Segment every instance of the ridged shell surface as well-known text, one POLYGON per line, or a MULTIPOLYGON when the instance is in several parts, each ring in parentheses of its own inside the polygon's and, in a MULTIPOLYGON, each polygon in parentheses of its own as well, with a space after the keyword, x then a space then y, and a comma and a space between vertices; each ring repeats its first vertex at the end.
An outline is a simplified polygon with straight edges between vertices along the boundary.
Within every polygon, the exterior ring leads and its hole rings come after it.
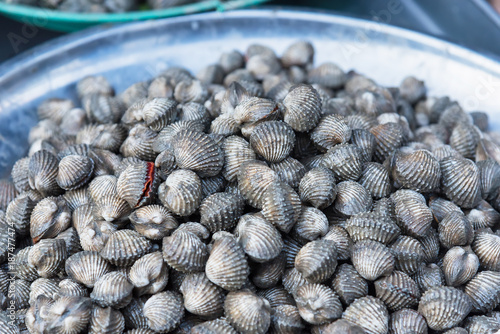
POLYGON ((284 122, 276 121, 267 121, 269 122, 264 122, 256 126, 250 137, 250 144, 256 153, 260 155, 270 162, 278 162, 284 159, 289 155, 293 148, 295 143, 295 134, 292 128, 284 122))
POLYGON ((309 281, 318 283, 327 280, 335 271, 337 264, 337 254, 335 242, 327 239, 321 239, 323 240, 312 241, 303 246, 295 258, 295 268, 301 273, 303 277, 309 281))
POLYGON ((338 267, 336 272, 333 277, 332 286, 334 290, 338 295, 341 301, 346 305, 350 305, 355 299, 363 297, 368 294, 368 284, 366 280, 360 275, 352 265, 348 264, 343 264, 338 267))
POLYGON ((224 308, 227 321, 239 332, 243 334, 262 334, 266 333, 271 323, 271 308, 267 300, 256 295, 248 290, 244 289, 239 291, 231 292, 228 294, 224 303, 224 308))
POLYGON ((219 231, 228 231, 233 229, 236 225, 238 220, 242 214, 244 209, 244 201, 241 196, 232 194, 225 192, 217 192, 205 198, 201 203, 199 208, 200 214, 200 223, 207 227, 212 233, 219 231))
POLYGON ((279 181, 273 181, 268 187, 263 197, 262 206, 262 213, 267 221, 271 223, 282 232, 288 233, 299 218, 301 213, 301 202, 299 197, 295 191, 286 183, 279 181))
POLYGON ((235 235, 237 236, 237 241, 245 252, 253 261, 261 263, 269 261, 277 257, 283 249, 283 242, 279 231, 271 224, 264 219, 253 215, 243 215, 240 219, 235 231, 235 235))
POLYGON ((338 297, 334 291, 325 285, 317 284, 307 284, 298 288, 294 296, 301 317, 307 322, 311 324, 318 325, 326 323, 341 317, 342 315, 342 305, 338 297))
POLYGON ((441 183, 444 192, 449 199, 461 207, 466 208, 474 208, 481 200, 480 178, 479 171, 476 165, 470 160, 462 158, 449 157, 444 159, 440 162, 442 177, 441 183))
POLYGON ((353 265, 362 277, 368 280, 375 280, 381 276, 387 276, 391 274, 395 265, 395 261, 394 257, 388 248, 382 244, 372 240, 363 240, 354 244, 354 246, 351 258, 353 265))
POLYGON ((337 194, 334 205, 336 210, 342 214, 346 216, 350 216, 361 213, 366 212, 370 210, 372 205, 372 200, 371 196, 365 188, 358 183, 353 181, 343 181, 337 185, 337 194))
POLYGON ((396 311, 405 308, 409 308, 416 306, 420 298, 420 292, 417 283, 409 276, 405 273, 400 271, 393 271, 393 273, 389 276, 381 278, 374 283, 376 292, 376 296, 386 304, 389 310, 396 311))
POLYGON ((157 332, 165 333, 171 331, 179 325, 184 315, 183 299, 180 294, 169 291, 165 291, 151 296, 146 302, 143 308, 145 318, 146 317, 149 328, 157 332))
POLYGON ((90 295, 93 301, 102 307, 108 307, 121 308, 127 305, 132 298, 132 293, 134 286, 129 282, 125 274, 116 271, 112 271, 98 278, 90 295))
POLYGON ((165 260, 170 266, 179 271, 186 272, 202 271, 208 258, 208 250, 206 244, 203 243, 198 236, 190 232, 178 230, 170 236, 163 239, 163 256, 165 260))
POLYGON ((121 266, 127 266, 132 264, 133 262, 149 252, 151 251, 152 245, 150 241, 135 231, 131 230, 118 230, 111 235, 103 249, 100 251, 100 255, 114 265, 121 266))
POLYGON ((319 209, 324 209, 333 203, 337 194, 335 175, 329 169, 322 167, 314 168, 307 172, 301 180, 299 186, 299 193, 301 201, 310 203, 315 207, 319 209))
POLYGON ((394 165, 392 171, 392 176, 395 181, 395 186, 399 188, 401 187, 415 190, 423 193, 435 191, 439 189, 441 176, 441 172, 439 162, 433 157, 431 153, 425 150, 417 150, 408 154, 396 154, 394 160, 394 165))
POLYGON ((205 317, 213 318, 222 315, 223 312, 224 296, 222 288, 218 287, 209 280, 204 273, 194 273, 186 276, 181 284, 180 291, 183 295, 184 299, 184 306, 190 313, 205 317))
POLYGON ((292 86, 283 101, 283 105, 285 106, 284 121, 290 125, 295 131, 304 132, 313 129, 319 121, 322 103, 319 95, 315 89, 312 86, 304 84, 297 84, 299 85, 292 86))
POLYGON ((161 184, 158 190, 160 200, 170 211, 177 215, 184 216, 188 216, 195 212, 201 202, 202 196, 201 182, 198 176, 194 172, 187 170, 177 170, 171 173, 165 182, 161 184))
POLYGON ((341 317, 350 322, 363 328, 367 334, 382 334, 388 332, 389 315, 384 303, 377 298, 371 296, 367 296, 358 299, 348 306, 341 317))
POLYGON ((335 146, 335 145, 348 142, 351 137, 351 129, 347 123, 344 117, 340 115, 329 115, 322 118, 316 128, 312 131, 310 136, 312 141, 318 146, 318 148, 324 151, 327 151, 335 146))

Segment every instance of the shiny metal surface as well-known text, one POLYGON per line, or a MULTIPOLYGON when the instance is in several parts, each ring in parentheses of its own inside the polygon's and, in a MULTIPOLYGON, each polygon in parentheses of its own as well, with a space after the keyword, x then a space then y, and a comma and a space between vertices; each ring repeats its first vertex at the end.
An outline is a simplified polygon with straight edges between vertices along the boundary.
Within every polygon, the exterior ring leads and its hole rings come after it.
POLYGON ((50 97, 74 96, 74 85, 77 80, 90 74, 103 73, 119 92, 138 80, 146 80, 170 66, 178 65, 187 67, 195 72, 204 66, 217 61, 221 52, 234 49, 243 50, 251 43, 262 43, 273 47, 279 55, 288 44, 298 39, 309 39, 316 48, 315 62, 333 61, 346 70, 352 69, 368 75, 383 85, 398 85, 405 75, 414 75, 425 80, 429 90, 429 95, 447 95, 460 102, 466 110, 483 110, 490 113, 494 129, 500 129, 500 63, 458 46, 427 36, 391 26, 316 12, 307 12, 271 10, 246 10, 222 13, 211 13, 160 20, 134 23, 110 28, 100 27, 63 37, 24 54, 0 66, 0 174, 4 174, 15 159, 25 153, 29 128, 36 123, 35 107, 43 99, 50 97))

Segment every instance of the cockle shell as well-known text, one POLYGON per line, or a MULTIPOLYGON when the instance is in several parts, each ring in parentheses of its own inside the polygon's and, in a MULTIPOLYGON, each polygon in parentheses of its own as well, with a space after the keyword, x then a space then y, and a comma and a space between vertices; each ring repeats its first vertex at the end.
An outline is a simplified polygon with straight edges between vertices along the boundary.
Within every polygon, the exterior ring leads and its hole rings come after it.
POLYGON ((336 210, 340 213, 346 216, 350 216, 361 213, 366 212, 371 209, 372 204, 372 200, 371 196, 365 188, 358 183, 353 181, 342 181, 337 186, 337 194, 334 205, 336 210))
POLYGON ((472 303, 472 308, 477 312, 489 312, 495 308, 500 302, 500 273, 492 271, 481 271, 465 285, 465 293, 469 296, 472 303))
POLYGON ((347 307, 342 316, 342 318, 350 322, 363 328, 367 334, 382 334, 388 332, 389 315, 384 303, 379 299, 371 296, 367 296, 355 300, 354 302, 347 307))
POLYGON ((146 254, 135 262, 130 269, 128 276, 129 281, 134 285, 136 294, 138 295, 149 294, 154 294, 164 289, 168 282, 168 269, 163 260, 162 252, 152 252, 154 253, 146 254))
POLYGON ((63 267, 67 257, 67 251, 65 241, 61 239, 42 239, 37 244, 32 247, 28 255, 28 263, 36 268, 37 272, 41 277, 48 278, 56 276, 63 267))
POLYGON ((156 332, 161 332, 165 333, 172 330, 179 325, 184 315, 184 309, 181 295, 177 293, 169 291, 161 292, 154 295, 149 298, 144 305, 143 310, 145 316, 149 327, 156 332))
POLYGON ((171 232, 178 227, 178 223, 172 214, 164 206, 152 204, 152 205, 144 206, 133 211, 129 218, 135 230, 148 239, 158 240, 170 234, 171 232))
POLYGON ((427 334, 428 327, 425 318, 418 312, 409 308, 405 308, 395 312, 391 316, 389 324, 389 333, 394 334, 408 334, 412 333, 427 334))
POLYGON ((116 271, 112 271, 98 278, 90 295, 93 301, 102 307, 108 307, 121 308, 127 305, 130 301, 132 297, 132 293, 134 286, 129 282, 124 274, 116 271))
POLYGON ((111 234, 103 249, 100 251, 100 255, 114 265, 121 266, 127 266, 132 264, 136 260, 151 251, 152 245, 150 241, 135 231, 131 230, 119 230, 111 234))
POLYGON ((303 246, 300 250, 295 259, 295 267, 302 275, 306 279, 311 282, 322 282, 328 279, 335 271, 337 264, 337 254, 335 242, 327 239, 321 239, 323 240, 312 241, 303 246))
POLYGON ((261 263, 269 261, 277 257, 283 249, 283 242, 280 234, 276 228, 264 219, 253 215, 243 215, 240 219, 235 231, 235 235, 240 246, 253 261, 261 263))
POLYGON ((338 144, 331 148, 324 156, 320 165, 330 169, 340 181, 345 181, 347 180, 356 181, 360 178, 363 167, 362 166, 362 158, 360 149, 356 145, 350 144, 338 144))
POLYGON ((57 195, 62 193, 62 189, 58 186, 56 179, 58 174, 58 160, 54 155, 47 151, 41 150, 32 155, 29 162, 28 173, 28 177, 30 188, 36 190, 45 195, 57 195))
POLYGON ((176 230, 171 236, 163 238, 163 256, 165 260, 170 266, 179 271, 186 272, 202 271, 204 268, 208 258, 208 250, 206 244, 203 243, 198 236, 193 233, 186 231, 176 230))
POLYGON ((189 216, 197 209, 201 201, 201 182, 199 177, 193 172, 189 170, 176 170, 170 174, 165 182, 161 184, 158 190, 158 194, 159 198, 166 208, 175 214, 182 216, 189 216))
POLYGON ((125 322, 124 317, 120 311, 110 307, 103 308, 96 305, 94 305, 92 310, 89 328, 89 334, 100 333, 119 333, 124 331, 125 327, 125 322))
POLYGON ((464 208, 473 208, 481 201, 480 180, 479 170, 476 165, 470 160, 462 158, 448 157, 440 161, 442 178, 441 182, 445 195, 456 204, 464 208))
POLYGON ((228 294, 224 303, 224 308, 227 321, 239 332, 245 334, 263 334, 267 332, 271 322, 271 308, 267 300, 256 295, 247 289, 244 289, 239 291, 231 292, 228 294))
POLYGON ((392 192, 393 188, 391 182, 389 173, 385 167, 381 164, 374 162, 368 162, 364 164, 363 170, 360 176, 359 180, 359 184, 363 186, 372 196, 373 198, 378 199, 388 196, 392 192))
POLYGON ((180 291, 183 295, 184 299, 184 306, 189 312, 200 316, 212 318, 222 315, 223 311, 224 296, 222 288, 219 287, 211 282, 204 273, 193 273, 186 276, 181 284, 180 291))
POLYGON ((90 288, 94 288, 93 287, 98 278, 111 271, 111 266, 105 259, 100 256, 98 252, 88 251, 83 251, 74 254, 68 258, 65 264, 65 270, 70 277, 77 282, 81 283, 90 288))
POLYGON ((479 259, 472 251, 462 247, 453 247, 446 253, 443 259, 443 270, 447 285, 452 286, 459 286, 465 283, 475 276, 479 267, 479 259))
POLYGON ((278 162, 286 158, 293 149, 295 141, 295 135, 293 129, 286 123, 278 121, 269 121, 261 123, 255 127, 250 137, 250 144, 256 153, 260 155, 270 162, 278 162))
POLYGON ((391 311, 396 311, 405 308, 410 308, 416 305, 420 298, 420 292, 417 284, 410 276, 403 272, 395 270, 390 276, 381 278, 374 283, 377 297, 383 301, 391 311))
POLYGON ((308 323, 318 325, 328 322, 341 317, 342 313, 342 305, 338 297, 335 292, 326 286, 319 284, 307 284, 298 288, 294 296, 297 303, 297 307, 301 317, 308 323))
POLYGON ((479 259, 480 263, 484 267, 489 270, 498 271, 500 270, 500 236, 484 232, 478 232, 474 239, 472 245, 472 249, 479 259))
POLYGON ((366 296, 368 293, 368 284, 366 280, 362 277, 359 274, 353 266, 349 264, 343 264, 338 267, 336 272, 333 277, 332 286, 334 290, 338 295, 341 301, 346 305, 350 305, 355 299, 366 296))
POLYGON ((244 162, 256 159, 256 154, 251 148, 249 143, 244 139, 237 136, 231 136, 226 138, 223 144, 224 159, 225 163, 222 173, 227 180, 231 182, 236 180, 239 168, 244 162))
POLYGON ((424 253, 423 248, 419 241, 414 238, 405 235, 401 235, 394 241, 390 247, 390 249, 395 259, 395 268, 404 272, 409 275, 413 275, 424 258, 424 253))
POLYGON ((334 114, 322 118, 317 126, 311 133, 311 139, 321 150, 326 151, 332 148, 337 144, 345 143, 348 142, 351 137, 351 129, 343 116, 334 114))
POLYGON ((290 125, 295 131, 302 132, 309 131, 315 127, 319 121, 321 112, 321 100, 319 95, 315 89, 312 86, 304 84, 299 84, 291 87, 288 93, 283 100, 283 105, 285 106, 284 117, 284 121, 290 125))
POLYGON ((362 240, 355 243, 353 249, 351 259, 354 266, 360 275, 367 280, 375 280, 381 276, 387 276, 391 274, 395 265, 394 257, 388 248, 382 244, 372 240, 362 240))
POLYGON ((288 233, 299 218, 301 213, 301 204, 300 199, 296 192, 286 183, 279 181, 273 181, 267 188, 264 194, 262 204, 262 213, 267 221, 271 223, 282 232, 288 233))
POLYGON ((200 214, 200 223, 208 228, 213 233, 220 231, 228 231, 233 229, 236 225, 238 220, 243 213, 244 205, 243 197, 224 192, 217 192, 205 198, 201 203, 199 208, 200 214))

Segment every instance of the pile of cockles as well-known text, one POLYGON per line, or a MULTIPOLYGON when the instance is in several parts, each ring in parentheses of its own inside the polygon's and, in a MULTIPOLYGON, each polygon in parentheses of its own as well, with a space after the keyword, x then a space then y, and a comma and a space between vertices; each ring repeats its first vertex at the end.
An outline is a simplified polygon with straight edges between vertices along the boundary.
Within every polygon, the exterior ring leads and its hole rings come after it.
POLYGON ((396 87, 384 87, 360 73, 345 71, 332 62, 314 64, 314 48, 308 41, 292 43, 279 58, 269 46, 253 44, 245 52, 233 51, 223 53, 217 63, 205 67, 195 75, 180 67, 171 67, 149 81, 138 82, 118 94, 104 76, 85 77, 76 84, 77 102, 62 97, 46 100, 38 106, 39 123, 29 131, 29 153, 14 164, 10 178, 0 181, 0 308, 0 333, 46 334, 111 333, 115 334, 194 333, 232 334, 435 333, 457 334, 496 333, 500 328, 500 134, 488 131, 487 113, 465 111, 451 98, 428 96, 423 82, 409 75, 396 87))

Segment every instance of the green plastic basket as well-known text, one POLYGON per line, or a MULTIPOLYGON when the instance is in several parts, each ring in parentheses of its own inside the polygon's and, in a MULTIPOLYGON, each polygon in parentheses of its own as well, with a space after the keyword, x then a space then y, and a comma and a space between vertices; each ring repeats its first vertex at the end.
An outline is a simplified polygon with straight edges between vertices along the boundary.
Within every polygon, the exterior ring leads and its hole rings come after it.
POLYGON ((191 4, 160 10, 149 10, 120 13, 107 13, 103 14, 99 13, 72 13, 53 10, 22 5, 8 4, 0 1, 0 14, 21 22, 46 29, 65 32, 71 32, 81 30, 90 26, 109 23, 112 24, 177 16, 185 15, 214 10, 223 11, 257 5, 270 0, 236 0, 230 1, 208 0, 191 4))

